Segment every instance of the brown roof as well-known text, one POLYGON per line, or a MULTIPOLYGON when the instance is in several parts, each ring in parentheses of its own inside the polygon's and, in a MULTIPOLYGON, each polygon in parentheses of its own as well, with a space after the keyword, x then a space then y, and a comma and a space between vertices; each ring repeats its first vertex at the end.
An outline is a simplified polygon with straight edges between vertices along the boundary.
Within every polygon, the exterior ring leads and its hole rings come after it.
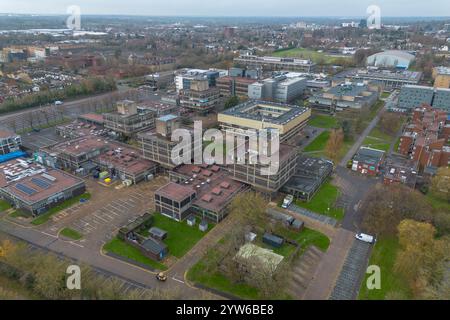
POLYGON ((194 194, 195 194, 195 192, 190 186, 186 186, 182 185, 172 182, 170 182, 157 190, 155 193, 156 194, 172 200, 180 202, 194 194))
POLYGON ((0 138, 8 138, 13 136, 17 136, 17 134, 13 133, 15 132, 4 130, 0 130, 0 138))

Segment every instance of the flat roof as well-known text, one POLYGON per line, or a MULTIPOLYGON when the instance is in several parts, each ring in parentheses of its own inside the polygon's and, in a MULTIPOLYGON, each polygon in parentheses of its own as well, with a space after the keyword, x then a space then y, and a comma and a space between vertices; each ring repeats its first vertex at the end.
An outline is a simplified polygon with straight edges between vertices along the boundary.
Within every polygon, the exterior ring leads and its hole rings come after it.
POLYGON ((24 163, 17 159, 11 161, 4 163, 0 166, 0 179, 3 189, 8 193, 29 204, 41 201, 58 194, 72 187, 84 184, 83 180, 65 172, 57 169, 50 169, 35 163, 29 163, 26 169, 24 163), (11 173, 18 177, 13 180, 8 179, 11 173))
POLYGON ((287 123, 298 117, 308 111, 308 108, 294 105, 270 102, 264 101, 254 100, 250 100, 245 102, 221 112, 221 114, 231 116, 254 120, 261 121, 266 121, 269 123, 279 124, 282 125, 287 123), (280 112, 280 115, 276 117, 271 117, 265 116, 257 112, 252 112, 257 110, 257 108, 273 108, 280 112))
POLYGON ((77 117, 80 119, 88 120, 99 123, 99 124, 103 124, 104 121, 103 116, 102 114, 88 113, 87 114, 83 114, 77 117))
POLYGON ((17 134, 11 131, 5 130, 0 130, 0 137, 1 139, 6 138, 18 136, 17 134))
POLYGON ((163 186, 157 190, 156 189, 155 194, 175 201, 180 202, 191 196, 195 194, 195 191, 190 187, 179 184, 173 182, 169 182, 169 183, 163 186))

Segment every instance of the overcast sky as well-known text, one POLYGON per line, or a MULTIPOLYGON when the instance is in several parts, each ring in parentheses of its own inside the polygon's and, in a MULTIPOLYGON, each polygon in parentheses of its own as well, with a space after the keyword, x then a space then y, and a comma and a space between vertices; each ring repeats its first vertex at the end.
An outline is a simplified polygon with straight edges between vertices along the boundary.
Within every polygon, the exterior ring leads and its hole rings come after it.
POLYGON ((380 5, 383 16, 450 16, 450 0, 0 0, 0 13, 26 13, 49 14, 66 14, 66 8, 71 5, 79 5, 83 14, 123 14, 146 15, 183 16, 366 16, 366 8, 372 4, 380 5))

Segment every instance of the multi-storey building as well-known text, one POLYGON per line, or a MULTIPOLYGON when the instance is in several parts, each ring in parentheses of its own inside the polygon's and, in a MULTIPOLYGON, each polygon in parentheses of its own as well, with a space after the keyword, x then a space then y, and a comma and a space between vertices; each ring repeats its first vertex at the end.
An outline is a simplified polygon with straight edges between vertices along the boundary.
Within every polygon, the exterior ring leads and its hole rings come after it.
POLYGON ((241 55, 233 60, 235 63, 241 65, 255 68, 262 67, 267 70, 274 70, 272 71, 281 70, 295 71, 308 72, 313 72, 316 66, 317 65, 310 60, 292 58, 270 57, 266 56, 262 57, 251 55, 241 55))
POLYGON ((261 100, 270 100, 283 103, 289 103, 302 96, 307 86, 307 79, 302 77, 290 77, 285 74, 277 74, 272 77, 252 84, 248 86, 248 96, 250 99, 261 100))
POLYGON ((245 130, 250 129, 258 130, 261 129, 278 129, 280 137, 280 141, 286 141, 292 138, 296 135, 306 126, 307 122, 311 115, 311 110, 307 108, 298 106, 264 101, 250 100, 234 107, 226 110, 218 114, 218 121, 223 130, 238 135, 242 133, 245 135, 245 130))
POLYGON ((369 68, 365 69, 361 69, 347 70, 341 73, 334 76, 335 81, 338 80, 357 81, 358 82, 365 81, 369 81, 380 85, 384 88, 389 90, 394 89, 398 89, 405 85, 418 85, 423 76, 423 72, 409 71, 403 71, 381 70, 377 68, 369 68))
POLYGON ((105 128, 109 129, 117 133, 126 137, 134 136, 138 132, 154 128, 155 123, 155 113, 145 108, 139 108, 137 104, 133 101, 125 100, 117 103, 117 112, 107 113, 103 114, 105 128))
POLYGON ((433 69, 434 87, 436 88, 440 88, 449 89, 450 87, 450 68, 446 67, 437 67, 433 69))
POLYGON ((398 108, 408 110, 410 111, 425 104, 433 107, 433 108, 445 110, 450 112, 450 89, 435 88, 431 87, 423 86, 416 86, 408 85, 402 87, 399 97, 398 102, 398 108))
POLYGON ((223 96, 237 96, 243 98, 247 98, 248 96, 249 86, 256 81, 253 79, 242 77, 235 77, 227 76, 217 79, 216 84, 220 91, 223 96))
POLYGON ((18 135, 13 132, 8 131, 4 130, 0 130, 0 155, 3 155, 20 150, 22 144, 20 135, 18 135))

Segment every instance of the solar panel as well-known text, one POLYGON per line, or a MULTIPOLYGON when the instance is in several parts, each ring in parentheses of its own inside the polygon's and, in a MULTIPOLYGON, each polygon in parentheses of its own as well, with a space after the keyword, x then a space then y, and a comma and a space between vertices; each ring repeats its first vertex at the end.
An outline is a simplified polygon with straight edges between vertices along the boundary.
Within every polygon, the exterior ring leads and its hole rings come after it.
POLYGON ((31 181, 34 184, 39 187, 43 189, 47 189, 52 185, 46 181, 43 180, 38 178, 32 178, 31 181))
POLYGON ((26 194, 31 196, 32 195, 36 193, 37 191, 25 185, 18 183, 15 187, 20 191, 26 194))

